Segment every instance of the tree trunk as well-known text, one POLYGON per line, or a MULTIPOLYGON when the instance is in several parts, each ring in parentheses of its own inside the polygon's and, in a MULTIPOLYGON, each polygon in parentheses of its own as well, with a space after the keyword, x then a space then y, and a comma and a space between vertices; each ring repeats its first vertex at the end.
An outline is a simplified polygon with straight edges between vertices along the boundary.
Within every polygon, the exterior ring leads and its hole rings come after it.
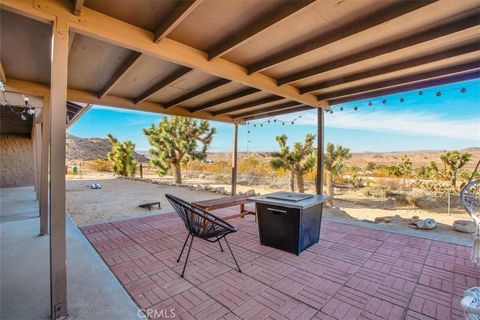
POLYGON ((334 189, 333 184, 333 177, 331 172, 329 171, 325 171, 326 175, 326 186, 328 195, 332 196, 331 197, 331 199, 326 202, 328 206, 333 206, 334 189))
POLYGON ((293 192, 295 191, 294 181, 295 177, 293 172, 290 172, 290 191, 293 192))
POLYGON ((456 173, 457 175, 456 171, 451 171, 451 173, 450 182, 452 187, 456 188, 456 173))
POLYGON ((175 183, 180 184, 182 183, 181 168, 180 164, 175 163, 173 164, 172 165, 172 172, 174 179, 175 183))
POLYGON ((304 193, 304 182, 303 175, 297 174, 297 184, 298 190, 300 193, 304 193))

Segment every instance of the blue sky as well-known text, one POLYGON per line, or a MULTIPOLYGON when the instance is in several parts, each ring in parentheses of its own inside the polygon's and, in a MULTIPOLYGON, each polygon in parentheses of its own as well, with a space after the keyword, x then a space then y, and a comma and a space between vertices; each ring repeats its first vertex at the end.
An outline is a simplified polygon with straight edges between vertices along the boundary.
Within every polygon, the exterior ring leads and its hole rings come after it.
MULTIPOLYGON (((368 100, 332 106, 333 114, 325 113, 325 141, 349 147, 353 152, 370 151, 438 150, 457 149, 480 146, 480 79, 422 90, 424 95, 419 95, 417 90, 368 100), (461 88, 466 88, 467 92, 461 93, 461 88), (385 98, 386 104, 381 103, 385 98), (354 111, 355 105, 359 110, 354 111), (441 92, 440 97, 435 94, 441 92), (402 97, 405 101, 399 102, 402 97)), ((135 142, 137 150, 149 150, 149 144, 141 130, 158 121, 165 115, 98 106, 94 106, 69 129, 68 133, 82 137, 105 137, 110 132, 122 140, 130 139, 135 142)), ((280 134, 286 134, 289 138, 289 142, 302 141, 307 133, 316 133, 316 111, 306 112, 276 117, 277 121, 273 122, 274 118, 258 120, 239 127, 239 151, 271 151, 277 149, 275 137, 280 134), (290 124, 293 119, 295 124, 290 124)), ((210 122, 218 130, 211 147, 211 151, 230 151, 232 141, 232 125, 218 122, 210 122)))

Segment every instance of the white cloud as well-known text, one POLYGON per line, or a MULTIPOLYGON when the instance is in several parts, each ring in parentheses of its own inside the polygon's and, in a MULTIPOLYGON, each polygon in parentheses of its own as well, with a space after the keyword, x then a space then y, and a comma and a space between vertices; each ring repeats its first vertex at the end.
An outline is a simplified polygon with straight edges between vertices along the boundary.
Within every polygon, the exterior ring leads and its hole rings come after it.
MULTIPOLYGON (((333 114, 325 114, 325 126, 333 128, 355 129, 378 132, 385 132, 453 138, 480 141, 480 117, 465 120, 453 119, 444 119, 435 114, 418 112, 393 112, 391 113, 379 111, 373 112, 337 111, 333 114)), ((296 120, 296 124, 316 125, 317 121, 316 114, 308 112, 304 114, 300 119, 296 120)))

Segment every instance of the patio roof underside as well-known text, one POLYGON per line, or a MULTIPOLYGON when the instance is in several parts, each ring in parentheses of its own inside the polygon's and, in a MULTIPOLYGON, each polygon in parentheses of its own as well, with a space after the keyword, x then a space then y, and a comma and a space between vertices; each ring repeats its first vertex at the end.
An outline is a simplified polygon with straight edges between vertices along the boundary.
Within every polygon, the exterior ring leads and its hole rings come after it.
POLYGON ((441 84, 477 78, 480 70, 480 33, 479 22, 480 4, 477 0, 449 1, 343 1, 333 0, 311 1, 256 0, 238 1, 209 0, 199 1, 161 1, 149 0, 127 1, 79 1, 19 1, 4 0, 1 12, 1 61, 9 89, 29 88, 41 92, 48 89, 50 70, 51 27, 48 15, 63 16, 71 27, 68 73, 68 100, 237 123, 257 118, 282 114, 441 84))

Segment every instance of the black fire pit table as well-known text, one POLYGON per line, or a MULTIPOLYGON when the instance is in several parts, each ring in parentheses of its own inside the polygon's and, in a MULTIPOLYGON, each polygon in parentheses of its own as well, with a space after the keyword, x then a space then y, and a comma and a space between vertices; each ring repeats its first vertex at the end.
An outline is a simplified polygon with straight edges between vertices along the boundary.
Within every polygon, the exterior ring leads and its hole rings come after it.
POLYGON ((270 194, 249 198, 256 203, 260 240, 261 244, 299 255, 304 250, 319 241, 323 204, 326 201, 331 197, 328 196, 289 192, 276 192, 270 194))

